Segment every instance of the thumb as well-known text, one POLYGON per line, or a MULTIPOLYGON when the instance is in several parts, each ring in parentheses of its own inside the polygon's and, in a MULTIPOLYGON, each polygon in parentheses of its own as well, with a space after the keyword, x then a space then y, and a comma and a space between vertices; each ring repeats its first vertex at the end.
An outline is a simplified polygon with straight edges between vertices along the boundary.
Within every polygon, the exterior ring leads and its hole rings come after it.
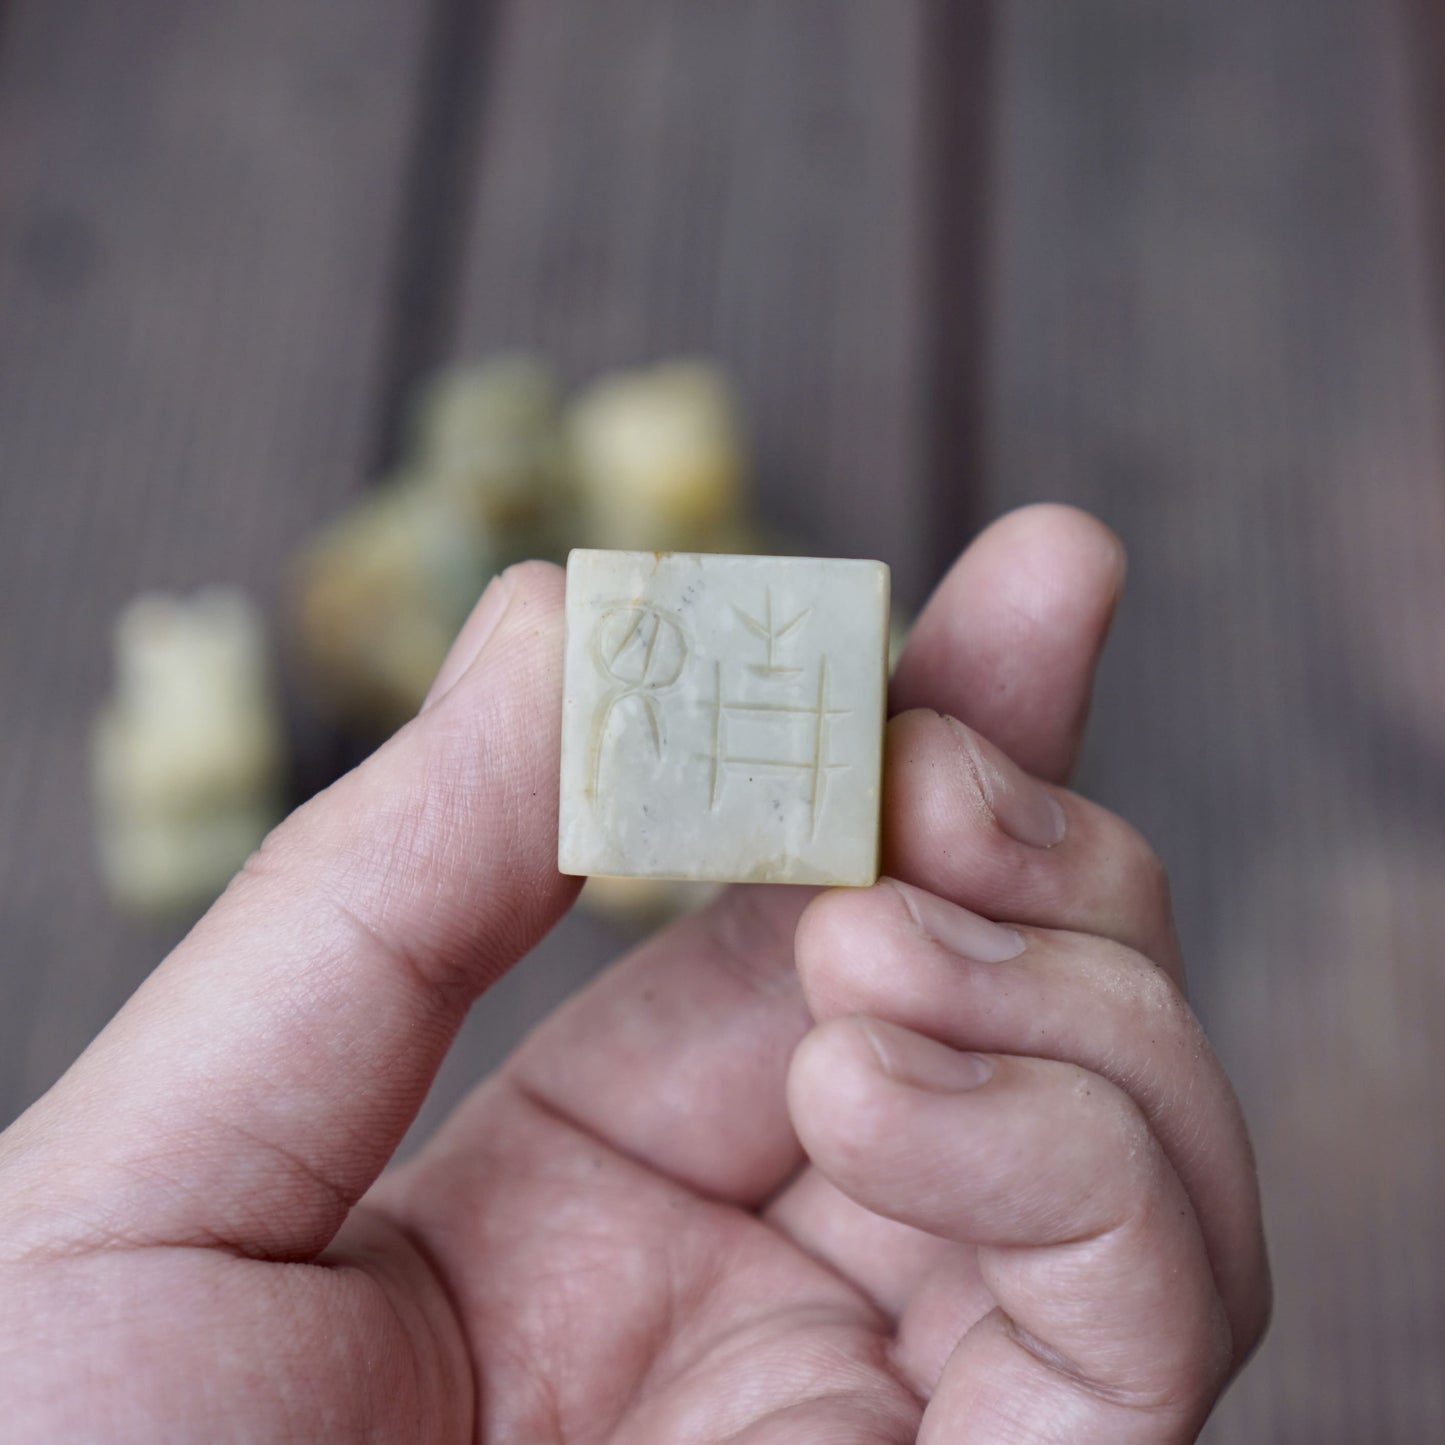
POLYGON ((555 869, 563 588, 561 569, 531 562, 498 577, 464 630, 425 709, 373 756, 279 826, 215 905, 60 1081, 0 1139, 0 1234, 12 1248, 81 1247, 100 1242, 209 1244, 267 1258, 300 1259, 320 1252, 389 1157, 412 1119, 468 1006, 557 920, 579 887, 555 869))

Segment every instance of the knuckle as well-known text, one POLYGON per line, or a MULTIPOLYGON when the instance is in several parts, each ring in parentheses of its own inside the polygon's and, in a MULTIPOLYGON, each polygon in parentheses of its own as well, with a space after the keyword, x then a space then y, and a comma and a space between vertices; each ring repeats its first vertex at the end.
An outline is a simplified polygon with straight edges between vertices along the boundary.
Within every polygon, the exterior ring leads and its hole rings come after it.
POLYGON ((1180 1364, 1181 1392, 1187 1400, 1212 1400, 1230 1376, 1234 1354, 1233 1334, 1223 1302, 1217 1292, 1210 1289, 1202 1303, 1195 1331, 1197 1342, 1196 1348, 1186 1351, 1180 1364))
POLYGON ((851 1178, 876 1169, 880 1154, 898 1134, 898 1121, 891 1091, 885 1089, 875 1056, 856 1019, 838 1019, 818 1025, 799 1045, 793 1064, 794 1081, 801 1084, 799 1131, 810 1154, 817 1154, 829 1171, 851 1178))
POLYGON ((1156 1026, 1165 1028, 1174 1036, 1194 1031, 1197 1025, 1191 1009, 1179 987, 1166 971, 1144 955, 1130 951, 1128 964, 1133 976, 1134 1001, 1139 1012, 1149 1018, 1156 1026))
POLYGON ((942 870, 955 869, 984 833, 991 814, 978 767, 940 714, 923 708, 893 717, 888 726, 886 745, 886 793, 891 803, 885 814, 885 852, 902 861, 909 872, 935 877, 942 870))
POLYGON ((795 947, 800 957, 806 955, 812 959, 827 959, 861 938, 875 942, 883 934, 889 902, 880 889, 831 889, 815 897, 803 911, 796 928, 795 947))
POLYGON ((880 970, 879 959, 897 959, 898 949, 892 931, 902 905, 891 886, 863 890, 837 890, 820 895, 807 906, 799 921, 793 945, 799 973, 816 1017, 873 1012, 885 1006, 894 991, 883 985, 884 976, 897 981, 902 975, 880 970))
POLYGON ((1115 815, 1090 803, 1080 811, 1087 823, 1081 842, 1093 860, 1084 866, 1087 883, 1087 931, 1103 933, 1160 958, 1169 958, 1175 955, 1171 885, 1165 863, 1139 830, 1115 815))
POLYGON ((1144 1112, 1128 1093, 1109 1079, 1078 1066, 1070 1066, 1072 1076, 1069 1089, 1075 1125, 1071 1132, 1077 1151, 1070 1166, 1094 1181, 1094 1195, 1087 1212, 1089 1220, 1085 1233, 1089 1237, 1111 1234, 1145 1222, 1156 1201, 1161 1175, 1162 1155, 1144 1112))
POLYGON ((275 825, 245 859, 226 890, 237 895, 245 895, 256 889, 267 890, 284 889, 295 885, 292 874, 298 855, 298 837, 305 823, 306 807, 275 825))
POLYGON ((1119 852, 1122 889, 1136 913, 1154 923, 1169 916, 1172 908, 1171 887, 1167 870, 1160 856, 1143 836, 1132 826, 1120 820, 1118 826, 1120 830, 1119 852))
POLYGON ((1152 1198, 1158 1181, 1160 1160, 1157 1145, 1145 1115, 1132 1098, 1115 1085, 1110 1088, 1105 1114, 1108 1133, 1107 1148, 1120 1170, 1120 1195, 1129 1214, 1143 1210, 1152 1198))
POLYGON ((1205 1046, 1203 1030, 1180 986, 1166 969, 1149 957, 1126 944, 1090 939, 1086 945, 1100 965, 1099 981, 1128 1024, 1130 1038, 1150 1042, 1150 1052, 1175 1057, 1192 1056, 1205 1046))

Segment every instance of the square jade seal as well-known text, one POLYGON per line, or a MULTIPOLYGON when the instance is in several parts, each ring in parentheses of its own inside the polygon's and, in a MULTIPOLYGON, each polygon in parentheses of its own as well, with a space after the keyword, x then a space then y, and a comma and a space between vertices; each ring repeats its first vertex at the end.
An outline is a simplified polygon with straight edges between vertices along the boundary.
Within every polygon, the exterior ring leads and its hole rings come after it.
POLYGON ((878 874, 880 799, 888 656, 889 569, 877 561, 576 550, 568 557, 558 867, 568 874, 867 886, 878 874))

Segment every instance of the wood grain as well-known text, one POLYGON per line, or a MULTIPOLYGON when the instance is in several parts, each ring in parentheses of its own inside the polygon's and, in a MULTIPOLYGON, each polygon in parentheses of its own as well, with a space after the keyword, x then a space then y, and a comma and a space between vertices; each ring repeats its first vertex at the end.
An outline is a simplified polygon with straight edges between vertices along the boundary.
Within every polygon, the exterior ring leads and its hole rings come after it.
POLYGON ((88 719, 109 682, 108 628, 118 607, 139 589, 233 581, 270 601, 293 543, 353 491, 369 468, 425 27, 425 9, 395 0, 356 0, 343 27, 325 0, 126 0, 24 0, 7 8, 0 51, 0 767, 0 1122, 46 1088, 158 959, 170 939, 116 921, 100 896, 92 865, 85 768, 88 719))
POLYGON ((1445 1438, 1445 1236, 1438 1225, 1445 1149, 1434 1115, 1445 1092, 1445 987, 1439 963, 1445 941, 1445 512, 1437 335, 1432 323, 1403 43, 1390 9, 1362 0, 1266 0, 1248 7, 1059 0, 1002 12, 990 481, 994 507, 1051 495, 1097 510, 1121 532, 1133 554, 1130 592, 1103 675, 1084 784, 1146 829, 1170 864, 1197 1004, 1240 1088, 1256 1134, 1278 1281, 1278 1319, 1263 1352, 1223 1404, 1210 1439, 1234 1442, 1426 1441, 1445 1438))
POLYGON ((922 8, 854 0, 707 0, 683 5, 660 0, 515 0, 501 9, 488 62, 487 104, 471 178, 471 213, 451 347, 460 356, 510 346, 538 348, 574 377, 678 352, 718 356, 736 376, 756 432, 762 502, 774 521, 806 543, 888 560, 911 601, 928 585, 923 497, 916 485, 922 441, 921 125, 922 8))

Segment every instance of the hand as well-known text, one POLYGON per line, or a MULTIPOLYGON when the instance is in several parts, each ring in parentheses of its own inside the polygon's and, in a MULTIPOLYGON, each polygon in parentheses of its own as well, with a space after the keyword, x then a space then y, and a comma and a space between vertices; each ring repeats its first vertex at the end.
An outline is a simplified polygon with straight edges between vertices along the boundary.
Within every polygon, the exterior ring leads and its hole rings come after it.
POLYGON ((650 1442, 1163 1442, 1189 1439, 1264 1327, 1269 1293, 1249 1145, 1228 1085, 1184 1003, 1160 866, 1122 822, 1051 785, 1069 771, 1123 567, 1116 542, 1077 512, 1038 507, 1003 520, 965 553, 916 626, 894 688, 899 715, 888 729, 886 856, 893 883, 854 893, 741 888, 637 950, 549 1020, 409 1164, 382 1175, 468 1006, 570 905, 577 884, 554 870, 562 575, 530 564, 495 583, 463 631, 422 714, 363 765, 291 818, 55 1088, 0 1138, 0 1390, 8 1440, 650 1442))

